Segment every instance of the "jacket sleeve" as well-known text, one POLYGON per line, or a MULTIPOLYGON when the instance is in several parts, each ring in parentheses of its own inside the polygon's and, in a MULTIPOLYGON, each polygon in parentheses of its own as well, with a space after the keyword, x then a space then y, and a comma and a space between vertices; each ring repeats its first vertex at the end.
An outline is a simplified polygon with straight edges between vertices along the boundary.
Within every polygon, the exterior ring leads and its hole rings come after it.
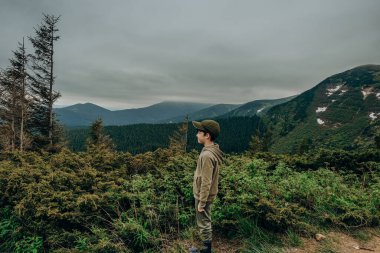
POLYGON ((199 207, 205 208, 206 202, 208 198, 211 186, 213 172, 214 168, 213 163, 211 157, 207 156, 203 156, 205 157, 202 157, 201 166, 202 170, 201 171, 201 179, 200 194, 199 201, 200 199, 199 207))

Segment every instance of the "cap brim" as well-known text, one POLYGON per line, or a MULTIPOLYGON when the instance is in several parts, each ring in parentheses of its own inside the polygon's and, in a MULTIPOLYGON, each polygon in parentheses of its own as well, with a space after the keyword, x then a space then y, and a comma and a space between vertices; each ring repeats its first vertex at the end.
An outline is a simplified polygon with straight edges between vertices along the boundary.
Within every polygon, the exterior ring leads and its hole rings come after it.
POLYGON ((205 130, 201 123, 202 122, 192 121, 193 126, 197 129, 204 130, 205 130))

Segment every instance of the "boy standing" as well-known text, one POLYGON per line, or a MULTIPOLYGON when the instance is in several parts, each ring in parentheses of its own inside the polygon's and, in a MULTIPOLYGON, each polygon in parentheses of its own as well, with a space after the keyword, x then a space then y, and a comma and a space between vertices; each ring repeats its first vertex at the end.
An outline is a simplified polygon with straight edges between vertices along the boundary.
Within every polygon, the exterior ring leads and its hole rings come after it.
POLYGON ((223 154, 218 144, 214 143, 220 132, 220 126, 215 120, 205 120, 201 122, 192 121, 193 126, 198 130, 196 135, 198 142, 204 146, 199 156, 197 163, 197 167, 194 175, 193 188, 193 192, 195 200, 196 218, 197 224, 205 247, 199 251, 202 253, 211 253, 212 236, 211 217, 211 205, 217 194, 218 190, 219 168, 223 161, 223 154))

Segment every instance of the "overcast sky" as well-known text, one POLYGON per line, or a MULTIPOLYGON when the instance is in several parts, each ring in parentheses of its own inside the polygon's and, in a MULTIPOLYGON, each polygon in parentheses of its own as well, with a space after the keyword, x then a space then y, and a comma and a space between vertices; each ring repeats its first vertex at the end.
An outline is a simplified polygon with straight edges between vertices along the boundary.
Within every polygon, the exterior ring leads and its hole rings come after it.
MULTIPOLYGON (((55 68, 57 77, 55 87, 62 95, 56 105, 69 105, 77 103, 91 102, 112 109, 138 108, 168 100, 213 103, 230 103, 239 104, 254 100, 279 98, 298 94, 314 86, 328 76, 364 64, 380 64, 380 0, 321 0, 315 1, 297 0, 260 1, 224 0, 170 0, 99 1, 95 0, 0 0, 0 67, 4 69, 22 37, 33 35, 34 29, 41 21, 42 13, 61 15, 59 25, 61 39, 56 42, 55 68)), ((32 52, 31 43, 27 43, 27 51, 32 52)))

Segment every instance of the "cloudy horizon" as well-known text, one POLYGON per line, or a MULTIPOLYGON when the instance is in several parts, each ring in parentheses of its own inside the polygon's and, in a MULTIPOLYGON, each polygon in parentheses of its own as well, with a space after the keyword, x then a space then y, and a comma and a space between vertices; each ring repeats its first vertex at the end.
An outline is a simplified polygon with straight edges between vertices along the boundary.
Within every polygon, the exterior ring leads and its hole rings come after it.
MULTIPOLYGON (((40 24, 43 13, 62 16, 58 26, 61 39, 56 42, 55 67, 56 80, 55 89, 61 92, 62 96, 57 102, 57 106, 90 102, 109 109, 123 109, 144 107, 164 101, 187 101, 216 104, 221 103, 241 104, 254 100, 283 98, 301 93, 311 88, 329 76, 365 64, 380 64, 380 33, 378 29, 380 22, 380 1, 333 0, 313 1, 290 0, 284 1, 233 1, 217 0, 173 1, 145 1, 45 0, 22 1, 18 0, 5 0, 1 2, 0 16, 2 40, 0 51, 0 68, 7 67, 18 42, 24 37, 33 35, 33 28, 40 24)), ((29 42, 27 49, 31 54, 32 50, 29 42)))

